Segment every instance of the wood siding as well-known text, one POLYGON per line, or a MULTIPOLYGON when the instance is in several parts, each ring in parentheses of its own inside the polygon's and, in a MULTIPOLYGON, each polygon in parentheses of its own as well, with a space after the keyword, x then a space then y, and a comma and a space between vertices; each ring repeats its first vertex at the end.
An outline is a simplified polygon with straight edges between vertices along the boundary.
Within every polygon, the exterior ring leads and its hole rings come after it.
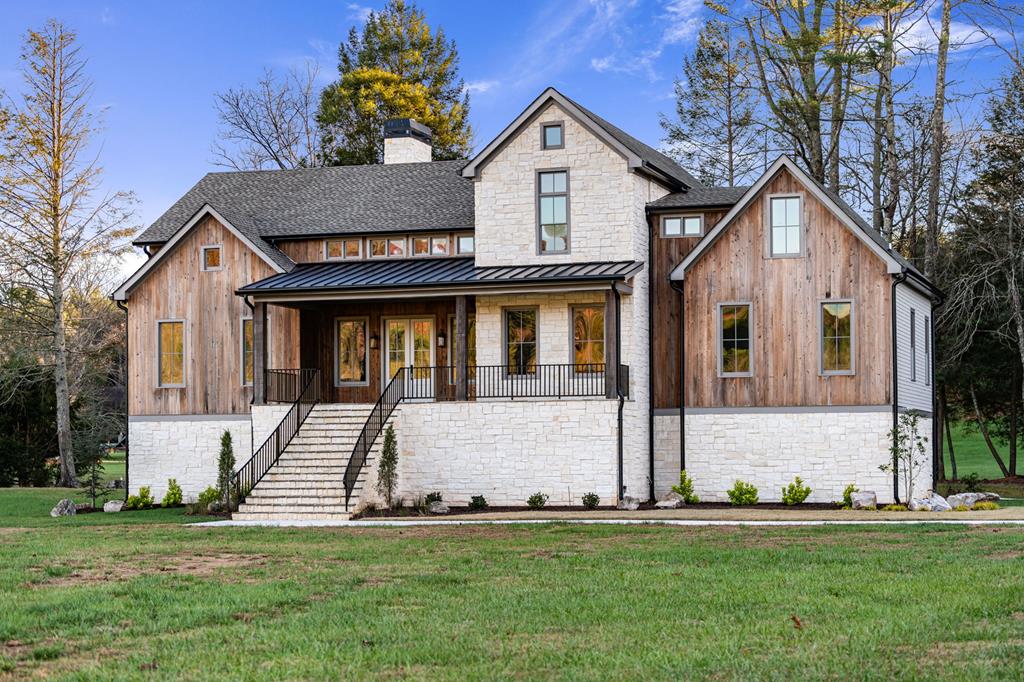
MULTIPOLYGON (((321 262, 325 260, 325 240, 330 239, 362 239, 362 259, 368 258, 369 239, 372 237, 352 235, 341 237, 283 240, 275 242, 275 246, 297 263, 321 262)), ((464 230, 456 232, 437 231, 411 234, 404 233, 392 234, 374 234, 372 238, 406 238, 407 257, 412 255, 412 237, 448 236, 449 242, 449 255, 457 255, 457 236, 469 234, 473 232, 464 230)))
MULTIPOLYGON (((241 385, 241 319, 252 315, 242 298, 234 294, 238 287, 274 273, 272 268, 211 216, 198 223, 128 295, 129 415, 243 414, 248 412, 253 388, 241 385), (179 319, 185 321, 185 386, 181 388, 158 387, 158 320, 179 319), (222 270, 202 271, 200 267, 201 247, 216 244, 222 245, 222 270)), ((274 366, 298 367, 297 347, 298 314, 294 311, 273 306, 270 313, 273 342, 270 352, 274 366)))
MULTIPOLYGON (((686 310, 686 406, 699 407, 882 405, 891 402, 890 307, 891 279, 882 260, 792 176, 783 170, 688 271, 685 280, 686 310), (819 305, 823 299, 851 299, 854 303, 854 376, 821 376, 819 372, 819 305), (717 303, 733 301, 751 301, 753 376, 740 378, 719 378, 717 374, 717 303), (802 194, 804 256, 792 258, 769 258, 765 224, 766 196, 778 193, 802 194)), ((676 374, 658 371, 657 377, 676 374)))

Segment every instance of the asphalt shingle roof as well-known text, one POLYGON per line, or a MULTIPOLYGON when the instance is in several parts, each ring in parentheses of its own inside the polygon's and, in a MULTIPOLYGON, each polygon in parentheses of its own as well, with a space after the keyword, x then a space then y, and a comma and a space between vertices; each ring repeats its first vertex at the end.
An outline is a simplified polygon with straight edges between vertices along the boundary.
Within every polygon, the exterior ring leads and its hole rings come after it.
POLYGON ((681 192, 672 193, 648 204, 648 208, 656 209, 663 208, 680 208, 714 206, 731 206, 737 202, 749 188, 748 186, 739 186, 735 187, 697 187, 681 192))

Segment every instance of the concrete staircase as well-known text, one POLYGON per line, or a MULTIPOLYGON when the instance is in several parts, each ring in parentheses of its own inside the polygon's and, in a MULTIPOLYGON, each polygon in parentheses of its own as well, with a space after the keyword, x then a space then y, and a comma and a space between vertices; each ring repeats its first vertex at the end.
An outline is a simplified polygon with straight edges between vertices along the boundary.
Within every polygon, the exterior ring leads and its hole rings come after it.
POLYGON ((347 519, 358 504, 366 475, 376 455, 383 437, 378 438, 362 470, 346 511, 343 477, 355 443, 373 406, 365 405, 322 404, 315 406, 276 463, 255 487, 233 515, 233 519, 253 521, 292 520, 326 520, 347 519))

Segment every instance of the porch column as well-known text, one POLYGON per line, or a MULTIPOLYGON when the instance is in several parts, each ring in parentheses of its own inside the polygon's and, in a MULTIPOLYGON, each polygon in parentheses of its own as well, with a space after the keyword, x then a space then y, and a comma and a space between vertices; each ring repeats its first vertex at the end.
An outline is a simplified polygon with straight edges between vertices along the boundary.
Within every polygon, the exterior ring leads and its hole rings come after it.
POLYGON ((620 359, 618 355, 619 351, 618 337, 619 329, 620 301, 618 292, 613 288, 606 291, 605 312, 605 368, 606 398, 613 399, 617 397, 617 389, 620 359))
POLYGON ((460 401, 468 400, 468 330, 467 299, 465 295, 460 295, 456 297, 455 334, 455 355, 454 362, 456 370, 456 399, 460 401))
POLYGON ((266 404, 266 369, 267 365, 266 342, 266 303, 256 301, 253 310, 253 399, 254 404, 261 405, 266 404))

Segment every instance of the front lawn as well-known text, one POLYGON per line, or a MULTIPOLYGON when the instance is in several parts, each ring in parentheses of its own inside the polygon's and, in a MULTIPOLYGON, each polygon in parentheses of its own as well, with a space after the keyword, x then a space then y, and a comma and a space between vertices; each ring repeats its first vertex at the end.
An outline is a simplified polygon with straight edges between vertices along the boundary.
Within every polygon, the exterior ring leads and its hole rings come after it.
MULTIPOLYGON (((673 679, 1020 679, 1024 674, 1024 529, 1013 527, 688 528, 550 525, 335 529, 186 528, 187 518, 164 511, 105 515, 113 521, 82 525, 89 517, 16 523, 12 511, 26 491, 0 490, 0 587, 0 673, 86 679, 165 677, 169 679, 354 679, 404 677, 427 679, 586 678, 673 679), (140 523, 149 514, 162 523, 140 523)), ((46 506, 36 501, 19 506, 27 514, 46 506)))

